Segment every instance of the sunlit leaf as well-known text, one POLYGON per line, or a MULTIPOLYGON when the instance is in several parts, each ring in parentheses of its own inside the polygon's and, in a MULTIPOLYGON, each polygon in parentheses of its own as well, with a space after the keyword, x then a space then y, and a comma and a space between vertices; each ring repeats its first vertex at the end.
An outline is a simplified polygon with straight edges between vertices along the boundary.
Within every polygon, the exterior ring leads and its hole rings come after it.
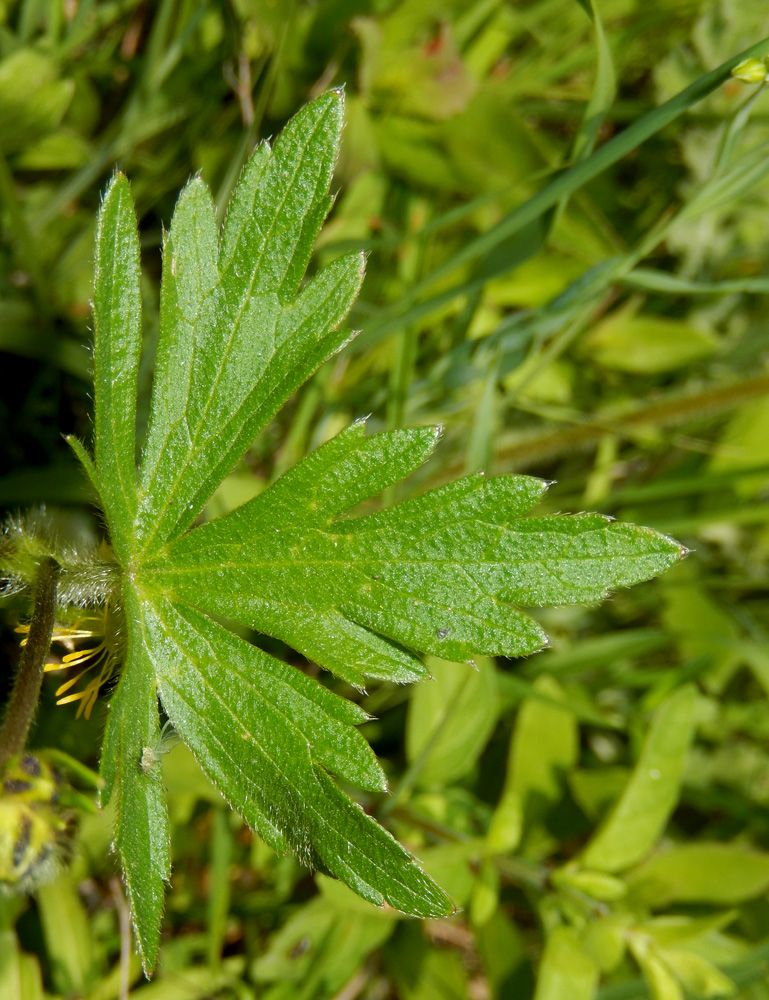
MULTIPOLYGON (((329 189, 340 141, 344 94, 331 90, 299 112, 273 144, 258 146, 236 186, 222 232, 218 231, 210 191, 197 177, 182 192, 164 245, 158 345, 149 426, 136 475, 137 375, 141 340, 138 235, 128 183, 118 174, 106 194, 99 221, 95 307, 96 412, 93 459, 78 441, 72 444, 99 494, 123 580, 119 614, 126 652, 123 675, 112 699, 102 758, 105 799, 116 803, 116 842, 145 971, 155 966, 170 858, 162 763, 151 754, 160 737, 158 702, 208 777, 266 843, 340 879, 366 900, 421 917, 451 914, 454 904, 405 849, 342 790, 335 780, 375 793, 387 791, 384 774, 356 725, 369 719, 361 709, 226 629, 222 621, 246 625, 280 640, 360 688, 368 677, 406 683, 427 676, 424 653, 452 662, 473 681, 453 730, 428 734, 441 752, 425 766, 425 780, 444 780, 465 770, 483 749, 497 715, 491 664, 475 675, 463 662, 478 654, 518 656, 543 647, 547 636, 525 608, 590 601, 660 573, 681 558, 683 547, 663 534, 596 515, 530 517, 547 484, 529 477, 473 475, 383 510, 370 503, 428 460, 440 435, 436 428, 369 434, 359 421, 313 452, 255 498, 209 523, 192 527, 199 513, 260 430, 294 391, 351 337, 343 324, 363 277, 361 254, 344 255, 303 281, 317 235, 331 204, 329 189)), ((578 974, 590 979, 591 960, 583 954, 578 974)), ((429 982, 443 983, 447 972, 439 962, 429 982)), ((495 896, 480 907, 490 920, 495 896)), ((497 885, 497 873, 487 866, 489 886, 497 885)), ((427 749, 412 738, 411 756, 427 749)))

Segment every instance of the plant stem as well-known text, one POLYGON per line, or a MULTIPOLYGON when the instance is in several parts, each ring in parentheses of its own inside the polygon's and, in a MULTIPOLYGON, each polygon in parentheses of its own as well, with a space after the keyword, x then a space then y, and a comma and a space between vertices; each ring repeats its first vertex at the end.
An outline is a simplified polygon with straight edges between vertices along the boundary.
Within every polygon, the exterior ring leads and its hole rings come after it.
POLYGON ((55 618, 57 586, 60 568, 55 559, 48 557, 40 563, 36 579, 33 612, 27 639, 22 651, 20 666, 0 733, 0 766, 4 765, 8 759, 22 750, 38 703, 47 656, 51 641, 55 618))
MULTIPOLYGON (((624 439, 632 438, 639 428, 676 426, 690 420, 702 419, 731 410, 744 403, 763 396, 769 391, 769 376, 762 374, 726 384, 710 386, 700 392, 675 392, 661 396, 650 404, 638 406, 625 412, 597 413, 576 419, 572 418, 573 426, 510 435, 499 443, 495 457, 496 468, 506 470, 527 468, 536 463, 548 462, 579 449, 594 448, 606 433, 613 433, 624 439)), ((518 407, 521 411, 556 418, 552 412, 544 413, 541 408, 519 402, 518 407)), ((445 479, 461 474, 465 466, 458 460, 446 469, 445 479)))

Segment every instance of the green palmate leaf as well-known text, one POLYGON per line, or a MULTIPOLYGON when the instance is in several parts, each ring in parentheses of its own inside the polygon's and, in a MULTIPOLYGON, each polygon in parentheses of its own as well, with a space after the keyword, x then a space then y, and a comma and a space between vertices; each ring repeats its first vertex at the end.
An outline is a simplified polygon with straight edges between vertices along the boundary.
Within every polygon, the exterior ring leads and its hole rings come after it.
POLYGON ((424 653, 457 662, 479 654, 523 655, 547 642, 542 629, 520 608, 591 600, 660 572, 682 556, 680 545, 648 529, 614 523, 599 515, 527 517, 547 485, 529 477, 470 476, 389 509, 362 513, 356 509, 419 467, 430 456, 440 433, 432 427, 367 436, 364 422, 356 423, 310 455, 261 496, 221 519, 189 530, 202 507, 258 432, 292 392, 349 338, 341 326, 363 278, 360 254, 340 258, 300 287, 315 239, 330 205, 328 192, 341 134, 343 95, 335 90, 316 99, 295 117, 274 144, 258 147, 237 186, 220 234, 208 188, 195 177, 180 197, 165 244, 157 357, 148 434, 137 479, 135 468, 136 384, 140 341, 138 239, 128 184, 117 175, 103 201, 97 246, 95 462, 78 442, 72 443, 101 497, 123 582, 126 652, 123 674, 111 705, 102 760, 105 794, 117 807, 116 843, 146 971, 156 963, 165 882, 169 875, 168 819, 160 763, 147 751, 159 741, 158 696, 174 727, 220 790, 267 842, 340 879, 362 896, 418 916, 450 914, 453 904, 404 849, 337 786, 333 777, 373 793, 387 790, 383 773, 356 726, 368 716, 309 677, 235 636, 209 616, 237 621, 276 637, 361 688, 368 677, 404 682, 427 676, 424 653))

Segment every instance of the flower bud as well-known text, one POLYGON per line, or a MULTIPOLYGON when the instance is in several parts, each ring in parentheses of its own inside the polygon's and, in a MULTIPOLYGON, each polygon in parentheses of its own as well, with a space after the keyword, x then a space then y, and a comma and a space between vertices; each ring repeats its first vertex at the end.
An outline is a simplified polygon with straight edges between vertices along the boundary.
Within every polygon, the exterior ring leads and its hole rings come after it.
POLYGON ((735 78, 747 83, 759 83, 764 82, 769 74, 766 58, 760 59, 756 57, 752 57, 742 61, 732 69, 731 74, 735 78))

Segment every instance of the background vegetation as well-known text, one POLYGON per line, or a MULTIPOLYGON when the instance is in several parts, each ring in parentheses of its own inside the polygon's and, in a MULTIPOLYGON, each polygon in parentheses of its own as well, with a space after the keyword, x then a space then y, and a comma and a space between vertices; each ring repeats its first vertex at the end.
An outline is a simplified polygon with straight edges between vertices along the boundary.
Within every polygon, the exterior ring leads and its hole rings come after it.
MULTIPOLYGON (((437 682, 412 688, 373 685, 362 703, 377 718, 363 729, 391 775, 392 797, 362 802, 414 850, 462 908, 451 920, 421 923, 378 910, 266 848, 228 811, 181 745, 164 758, 173 820, 174 873, 159 975, 147 985, 132 957, 129 980, 145 1000, 204 997, 331 998, 606 1000, 725 995, 769 999, 769 606, 769 374, 767 367, 769 100, 759 87, 728 79, 703 101, 708 72, 769 34, 766 6, 719 0, 603 0, 597 6, 568 0, 317 0, 159 0, 30 0, 0 3, 0 504, 11 510, 45 502, 65 537, 98 533, 82 478, 60 435, 89 436, 89 322, 94 224, 100 194, 116 163, 130 176, 140 215, 147 339, 156 334, 161 237, 181 185, 200 170, 223 205, 255 140, 273 134, 308 98, 344 81, 348 96, 348 122, 338 174, 339 201, 317 249, 321 262, 353 246, 371 249, 367 281, 353 318, 361 337, 313 378, 266 431, 211 501, 210 517, 257 493, 304 454, 366 412, 373 428, 445 422, 440 455, 405 488, 415 493, 468 470, 524 471, 556 481, 548 510, 596 509, 675 534, 694 552, 664 579, 621 593, 600 607, 540 612, 553 647, 525 662, 431 663, 437 682), (694 83, 665 120, 653 110, 694 83)), ((70 869, 33 898, 0 900, 0 996, 119 997, 124 906, 109 854, 109 816, 82 815, 70 869)), ((48 686, 32 742, 54 745, 95 766, 104 706, 86 721, 56 704, 48 686)), ((5 611, 4 677, 17 658, 16 610, 5 611)))

